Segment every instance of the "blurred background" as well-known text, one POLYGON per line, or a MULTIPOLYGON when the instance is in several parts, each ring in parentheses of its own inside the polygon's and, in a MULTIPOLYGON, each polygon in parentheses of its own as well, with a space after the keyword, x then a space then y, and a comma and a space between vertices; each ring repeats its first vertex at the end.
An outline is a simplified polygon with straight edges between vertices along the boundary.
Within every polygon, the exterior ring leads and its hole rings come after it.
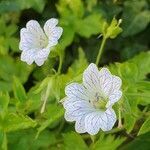
MULTIPOLYGON (((9 92, 10 98, 13 94, 14 84, 14 76, 17 77, 16 85, 23 85, 26 92, 29 91, 28 95, 33 95, 29 92, 37 86, 38 86, 41 81, 48 76, 53 73, 52 67, 57 70, 59 62, 59 58, 55 52, 55 51, 50 54, 49 59, 42 67, 36 67, 36 65, 32 65, 30 66, 20 60, 20 51, 18 47, 20 36, 20 29, 26 26, 27 21, 35 19, 43 26, 46 21, 51 18, 59 18, 59 24, 64 30, 64 31, 57 48, 64 52, 64 57, 62 71, 65 74, 72 63, 77 60, 80 52, 81 58, 79 63, 83 63, 82 58, 87 58, 88 63, 95 62, 101 42, 102 37, 101 36, 104 20, 110 23, 113 18, 122 19, 121 27, 124 31, 114 39, 108 39, 105 48, 102 58, 99 64, 101 66, 116 62, 123 62, 128 60, 139 54, 139 53, 148 51, 150 47, 150 0, 0 0, 0 92, 7 93, 9 92)), ((56 140, 55 135, 57 133, 57 129, 61 132, 61 126, 58 127, 51 131, 45 129, 37 141, 34 138, 36 134, 35 130, 31 129, 23 131, 16 131, 8 136, 9 150, 31 150, 58 149, 62 149, 61 144, 58 143, 63 139, 56 140), (30 148, 30 141, 32 145, 30 148), (52 147, 49 147, 50 143, 52 147)), ((32 105, 34 105, 29 112, 21 112, 27 114, 32 118, 34 118, 40 105, 34 101, 32 105)), ((110 137, 105 140, 106 144, 111 143, 115 138, 110 137)), ((35 100, 40 101, 40 95, 37 94, 31 97, 35 100)), ((48 119, 48 114, 51 114, 55 106, 43 117, 48 119)), ((5 147, 4 136, 5 135, 1 134, 0 138, 5 147)), ((54 127, 58 124, 57 115, 54 124, 50 128, 54 127)), ((73 135, 65 135, 64 137, 68 139, 76 133, 70 133, 73 135)), ((15 103, 17 105, 13 97, 10 105, 15 103)), ((80 145, 81 140, 74 142, 80 145)), ((86 140, 88 144, 88 137, 82 137, 86 140)), ((46 128, 49 122, 46 122, 44 125, 46 128)), ((18 110, 20 111, 23 106, 19 106, 18 110)), ((118 139, 118 143, 124 141, 119 139, 118 139)), ((41 115, 35 119, 41 119, 41 115)), ((68 150, 74 149, 68 146, 68 150)), ((84 146, 79 149, 87 149, 84 146)), ((69 142, 72 144, 70 139, 65 143, 69 142)), ((78 138, 77 134, 74 138, 78 138)), ((106 150, 112 148, 105 148, 106 150)), ((64 81, 65 77, 62 77, 64 81)), ((72 129, 74 127, 68 127, 72 129)), ((62 112, 60 116, 62 117, 62 112)))

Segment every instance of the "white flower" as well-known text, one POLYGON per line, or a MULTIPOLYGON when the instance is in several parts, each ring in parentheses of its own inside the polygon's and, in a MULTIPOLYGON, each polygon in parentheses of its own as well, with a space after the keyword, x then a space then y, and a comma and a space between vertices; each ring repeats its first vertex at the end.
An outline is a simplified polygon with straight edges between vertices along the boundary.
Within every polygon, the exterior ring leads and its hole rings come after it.
POLYGON ((99 71, 95 64, 90 64, 86 70, 84 71, 83 78, 83 82, 82 84, 74 83, 69 84, 65 89, 65 94, 66 92, 67 97, 63 103, 63 105, 66 111, 65 112, 65 119, 70 122, 75 121, 75 130, 80 133, 83 133, 87 132, 92 135, 94 135, 98 133, 101 128, 104 132, 105 131, 111 130, 114 125, 116 121, 116 115, 113 109, 112 108, 113 104, 119 100, 121 98, 122 94, 121 90, 120 90, 122 82, 120 78, 116 76, 111 74, 107 68, 103 68, 99 71))
POLYGON ((22 50, 21 59, 21 60, 27 62, 28 65, 32 64, 35 60, 35 63, 39 66, 43 65, 44 62, 47 58, 50 52, 51 48, 51 47, 55 46, 58 42, 58 40, 62 34, 63 30, 61 27, 57 27, 56 25, 58 24, 58 20, 54 18, 50 18, 44 25, 44 31, 41 27, 39 23, 35 20, 31 20, 26 24, 26 28, 22 28, 20 32, 20 40, 19 49, 22 50))

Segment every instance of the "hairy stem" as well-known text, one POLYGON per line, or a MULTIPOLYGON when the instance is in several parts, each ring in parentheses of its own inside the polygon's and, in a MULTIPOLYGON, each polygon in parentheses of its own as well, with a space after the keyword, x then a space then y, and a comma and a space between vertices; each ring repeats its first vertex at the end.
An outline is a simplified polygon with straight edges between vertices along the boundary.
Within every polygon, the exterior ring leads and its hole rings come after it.
POLYGON ((49 83, 46 90, 45 97, 44 95, 44 99, 43 102, 44 100, 40 113, 43 113, 45 110, 47 99, 48 99, 51 86, 51 84, 49 83))
POLYGON ((120 107, 118 111, 119 116, 118 123, 118 128, 122 128, 123 124, 122 126, 121 114, 121 112, 120 107))
POLYGON ((59 56, 59 60, 58 73, 59 75, 61 72, 61 71, 63 60, 63 55, 61 53, 59 56))
POLYGON ((99 52, 96 59, 96 65, 98 65, 102 55, 102 51, 103 52, 106 41, 106 39, 107 39, 104 35, 102 41, 99 51, 99 52))

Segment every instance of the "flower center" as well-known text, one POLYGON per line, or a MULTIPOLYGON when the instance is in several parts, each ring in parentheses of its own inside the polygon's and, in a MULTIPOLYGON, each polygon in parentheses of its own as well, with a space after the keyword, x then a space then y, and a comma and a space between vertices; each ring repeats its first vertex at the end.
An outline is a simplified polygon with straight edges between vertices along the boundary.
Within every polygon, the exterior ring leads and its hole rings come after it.
POLYGON ((102 96, 98 93, 95 94, 95 99, 89 102, 92 103, 93 106, 98 109, 105 110, 106 110, 107 99, 104 98, 104 96, 102 96))
POLYGON ((40 48, 42 48, 42 49, 47 47, 48 43, 48 39, 45 35, 45 38, 44 36, 40 36, 39 40, 39 44, 38 42, 40 48))

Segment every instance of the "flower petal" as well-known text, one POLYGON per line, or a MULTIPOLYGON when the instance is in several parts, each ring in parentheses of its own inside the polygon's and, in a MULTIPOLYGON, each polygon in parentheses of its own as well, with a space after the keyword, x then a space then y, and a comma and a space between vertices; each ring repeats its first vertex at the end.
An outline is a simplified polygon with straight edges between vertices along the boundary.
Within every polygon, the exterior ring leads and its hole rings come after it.
POLYGON ((58 43, 58 39, 61 37, 63 30, 61 27, 56 27, 52 29, 51 33, 49 33, 49 38, 48 36, 49 40, 49 46, 54 46, 58 43))
POLYGON ((66 99, 63 104, 63 105, 66 110, 65 115, 65 119, 68 121, 72 121, 79 120, 77 119, 88 113, 94 110, 92 106, 87 101, 83 101, 66 99))
POLYGON ((73 99, 84 100, 89 101, 88 93, 86 91, 85 87, 81 84, 76 83, 72 83, 68 85, 67 85, 65 89, 65 93, 68 97, 73 99))
POLYGON ((58 23, 58 19, 54 18, 50 18, 52 19, 47 20, 45 24, 44 25, 44 30, 47 36, 49 37, 53 28, 55 28, 58 23))
POLYGON ((112 108, 108 108, 104 113, 107 117, 107 128, 104 127, 103 129, 102 127, 100 128, 104 131, 108 131, 112 129, 116 121, 116 116, 115 112, 112 108))
POLYGON ((23 51, 21 54, 21 60, 25 62, 30 65, 34 62, 35 50, 25 50, 27 51, 23 51))
POLYGON ((100 86, 102 91, 105 95, 105 97, 108 97, 112 84, 112 76, 108 69, 106 68, 102 68, 99 73, 100 73, 100 86))
POLYGON ((26 28, 22 28, 20 32, 20 36, 21 40, 20 38, 19 49, 22 50, 29 50, 34 48, 37 47, 38 41, 37 43, 37 39, 31 34, 33 33, 28 32, 26 28))
POLYGON ((109 99, 106 106, 107 108, 111 106, 121 98, 122 94, 123 93, 119 90, 115 90, 117 91, 113 91, 115 92, 113 93, 109 96, 109 99))
POLYGON ((75 128, 76 132, 81 133, 85 133, 86 132, 85 125, 85 116, 87 115, 83 115, 83 116, 77 119, 75 124, 75 128))
POLYGON ((116 121, 116 115, 113 109, 111 108, 107 109, 105 112, 97 111, 90 113, 85 117, 85 128, 88 133, 92 135, 94 135, 98 133, 100 129, 100 127, 103 131, 107 131, 111 130, 114 125, 116 121))
POLYGON ((50 50, 48 47, 47 49, 43 49, 36 52, 35 59, 35 63, 39 66, 43 65, 43 64, 47 58, 50 52, 50 50))
POLYGON ((58 20, 54 18, 53 18, 51 19, 50 19, 45 23, 44 28, 45 33, 47 36, 49 40, 49 46, 54 46, 58 43, 58 39, 61 37, 63 30, 61 27, 56 27, 57 23, 58 25, 58 20))
POLYGON ((114 93, 114 91, 116 91, 120 89, 122 84, 122 80, 117 76, 113 75, 112 78, 112 85, 111 89, 109 93, 110 94, 114 93))
POLYGON ((26 25, 26 28, 21 29, 20 34, 20 38, 21 38, 20 42, 19 47, 21 50, 27 50, 35 48, 41 48, 45 47, 45 46, 47 43, 47 38, 44 33, 38 22, 34 20, 30 20, 26 25))
POLYGON ((100 124, 99 117, 101 112, 97 111, 90 113, 85 117, 85 128, 86 132, 87 132, 92 135, 94 135, 98 133, 100 129, 100 124))
POLYGON ((95 91, 99 91, 100 87, 99 72, 97 66, 94 64, 92 62, 84 72, 83 75, 83 82, 84 86, 92 92, 93 90, 95 94, 95 91))

